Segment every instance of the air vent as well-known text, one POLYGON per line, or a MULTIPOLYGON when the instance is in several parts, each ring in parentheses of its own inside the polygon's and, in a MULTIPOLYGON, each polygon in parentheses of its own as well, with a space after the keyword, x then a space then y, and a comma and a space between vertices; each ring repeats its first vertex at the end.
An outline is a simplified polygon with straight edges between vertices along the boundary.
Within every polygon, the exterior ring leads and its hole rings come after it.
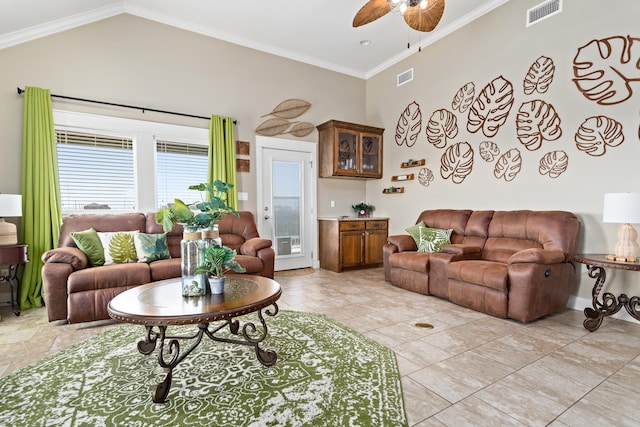
POLYGON ((526 26, 528 27, 541 21, 562 11, 562 0, 548 0, 534 7, 527 10, 527 17, 526 26))
POLYGON ((413 80, 413 68, 410 69, 397 75, 397 86, 400 86, 413 80))

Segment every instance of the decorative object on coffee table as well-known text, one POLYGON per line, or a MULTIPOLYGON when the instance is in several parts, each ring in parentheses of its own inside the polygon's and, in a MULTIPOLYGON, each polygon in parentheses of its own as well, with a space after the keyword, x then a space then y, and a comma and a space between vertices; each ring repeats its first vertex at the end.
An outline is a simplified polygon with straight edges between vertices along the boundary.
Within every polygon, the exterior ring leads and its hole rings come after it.
POLYGON ((221 219, 223 215, 232 214, 238 217, 239 213, 225 203, 228 190, 234 185, 217 180, 212 183, 203 183, 189 186, 190 190, 195 190, 205 194, 201 202, 187 204, 176 198, 173 205, 160 210, 156 214, 156 221, 163 226, 165 232, 170 231, 176 223, 181 223, 185 229, 181 246, 182 295, 187 297, 204 295, 207 291, 207 283, 205 273, 195 271, 204 261, 205 241, 201 239, 209 235, 202 236, 203 230, 215 231, 217 221, 221 219), (195 213, 191 208, 196 208, 200 213, 195 213))
POLYGON ((207 274, 211 294, 220 294, 224 293, 225 276, 228 271, 234 271, 242 274, 247 271, 235 261, 236 251, 228 247, 224 246, 210 245, 204 251, 204 258, 200 266, 195 269, 196 273, 203 273, 207 274))

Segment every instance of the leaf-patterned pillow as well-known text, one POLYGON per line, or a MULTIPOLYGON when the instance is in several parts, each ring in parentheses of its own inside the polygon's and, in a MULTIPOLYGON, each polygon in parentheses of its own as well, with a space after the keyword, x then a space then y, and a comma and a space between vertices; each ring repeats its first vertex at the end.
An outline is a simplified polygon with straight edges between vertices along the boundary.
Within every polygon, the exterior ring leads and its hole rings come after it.
POLYGON ((139 233, 134 236, 135 245, 138 258, 138 262, 150 262, 158 260, 171 258, 170 257, 166 236, 166 233, 156 234, 151 234, 139 233))
POLYGON ((424 227, 419 227, 420 234, 418 244, 418 252, 438 252, 445 246, 451 244, 450 237, 453 230, 451 229, 443 229, 424 227))
POLYGON ((104 249, 105 261, 105 265, 123 263, 137 262, 138 258, 135 245, 135 235, 139 234, 139 231, 110 232, 97 232, 104 249))

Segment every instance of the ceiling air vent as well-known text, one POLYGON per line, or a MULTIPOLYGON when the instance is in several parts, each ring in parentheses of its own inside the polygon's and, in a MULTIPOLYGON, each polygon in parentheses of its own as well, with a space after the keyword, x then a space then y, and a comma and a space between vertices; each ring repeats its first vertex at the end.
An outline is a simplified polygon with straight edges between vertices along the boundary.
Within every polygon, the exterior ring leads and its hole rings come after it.
POLYGON ((527 10, 527 15, 526 26, 528 27, 562 11, 562 0, 548 0, 534 7, 527 10))
POLYGON ((410 69, 397 75, 397 86, 400 86, 413 80, 413 68, 410 69))

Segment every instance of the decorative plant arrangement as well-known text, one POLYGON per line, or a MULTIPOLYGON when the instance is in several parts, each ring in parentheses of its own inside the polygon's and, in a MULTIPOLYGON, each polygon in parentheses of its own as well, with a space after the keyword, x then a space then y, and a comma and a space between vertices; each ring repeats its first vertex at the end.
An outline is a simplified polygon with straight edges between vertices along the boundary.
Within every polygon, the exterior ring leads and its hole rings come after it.
POLYGON ((374 205, 370 205, 363 201, 362 200, 359 204, 353 205, 352 206, 353 211, 357 213, 359 218, 360 217, 369 217, 371 213, 374 209, 374 205))
POLYGON ((227 194, 228 190, 234 187, 230 184, 217 180, 212 183, 203 183, 189 186, 189 190, 196 190, 202 193, 204 192, 205 196, 201 202, 188 204, 179 199, 174 199, 174 204, 157 212, 155 218, 157 222, 163 226, 164 231, 169 232, 177 222, 184 226, 186 231, 197 231, 213 227, 216 222, 226 214, 232 214, 239 217, 238 212, 226 205, 227 194), (201 211, 198 213, 194 213, 192 206, 201 211))
POLYGON ((227 214, 239 216, 238 212, 226 204, 228 190, 234 187, 230 184, 217 180, 212 183, 203 183, 189 186, 189 190, 196 190, 203 194, 202 201, 188 204, 179 199, 175 199, 173 205, 158 211, 155 216, 156 222, 162 225, 165 232, 169 231, 178 223, 183 225, 184 230, 181 248, 182 295, 186 297, 200 296, 209 292, 212 287, 216 289, 216 293, 222 293, 224 284, 212 285, 205 274, 206 271, 224 272, 224 268, 236 270, 242 269, 234 260, 236 252, 226 247, 230 253, 225 252, 221 258, 218 251, 211 252, 208 259, 206 254, 213 248, 220 248, 220 246, 208 244, 211 239, 203 240, 203 230, 213 230, 217 238, 217 221, 227 214), (199 212, 195 212, 191 209, 196 208, 199 212), (206 265, 209 268, 199 268, 206 265))
POLYGON ((194 272, 209 274, 208 278, 212 294, 219 294, 224 292, 224 282, 225 276, 228 271, 232 271, 240 273, 247 271, 235 261, 236 251, 226 246, 209 245, 204 252, 204 262, 196 268, 194 272))

